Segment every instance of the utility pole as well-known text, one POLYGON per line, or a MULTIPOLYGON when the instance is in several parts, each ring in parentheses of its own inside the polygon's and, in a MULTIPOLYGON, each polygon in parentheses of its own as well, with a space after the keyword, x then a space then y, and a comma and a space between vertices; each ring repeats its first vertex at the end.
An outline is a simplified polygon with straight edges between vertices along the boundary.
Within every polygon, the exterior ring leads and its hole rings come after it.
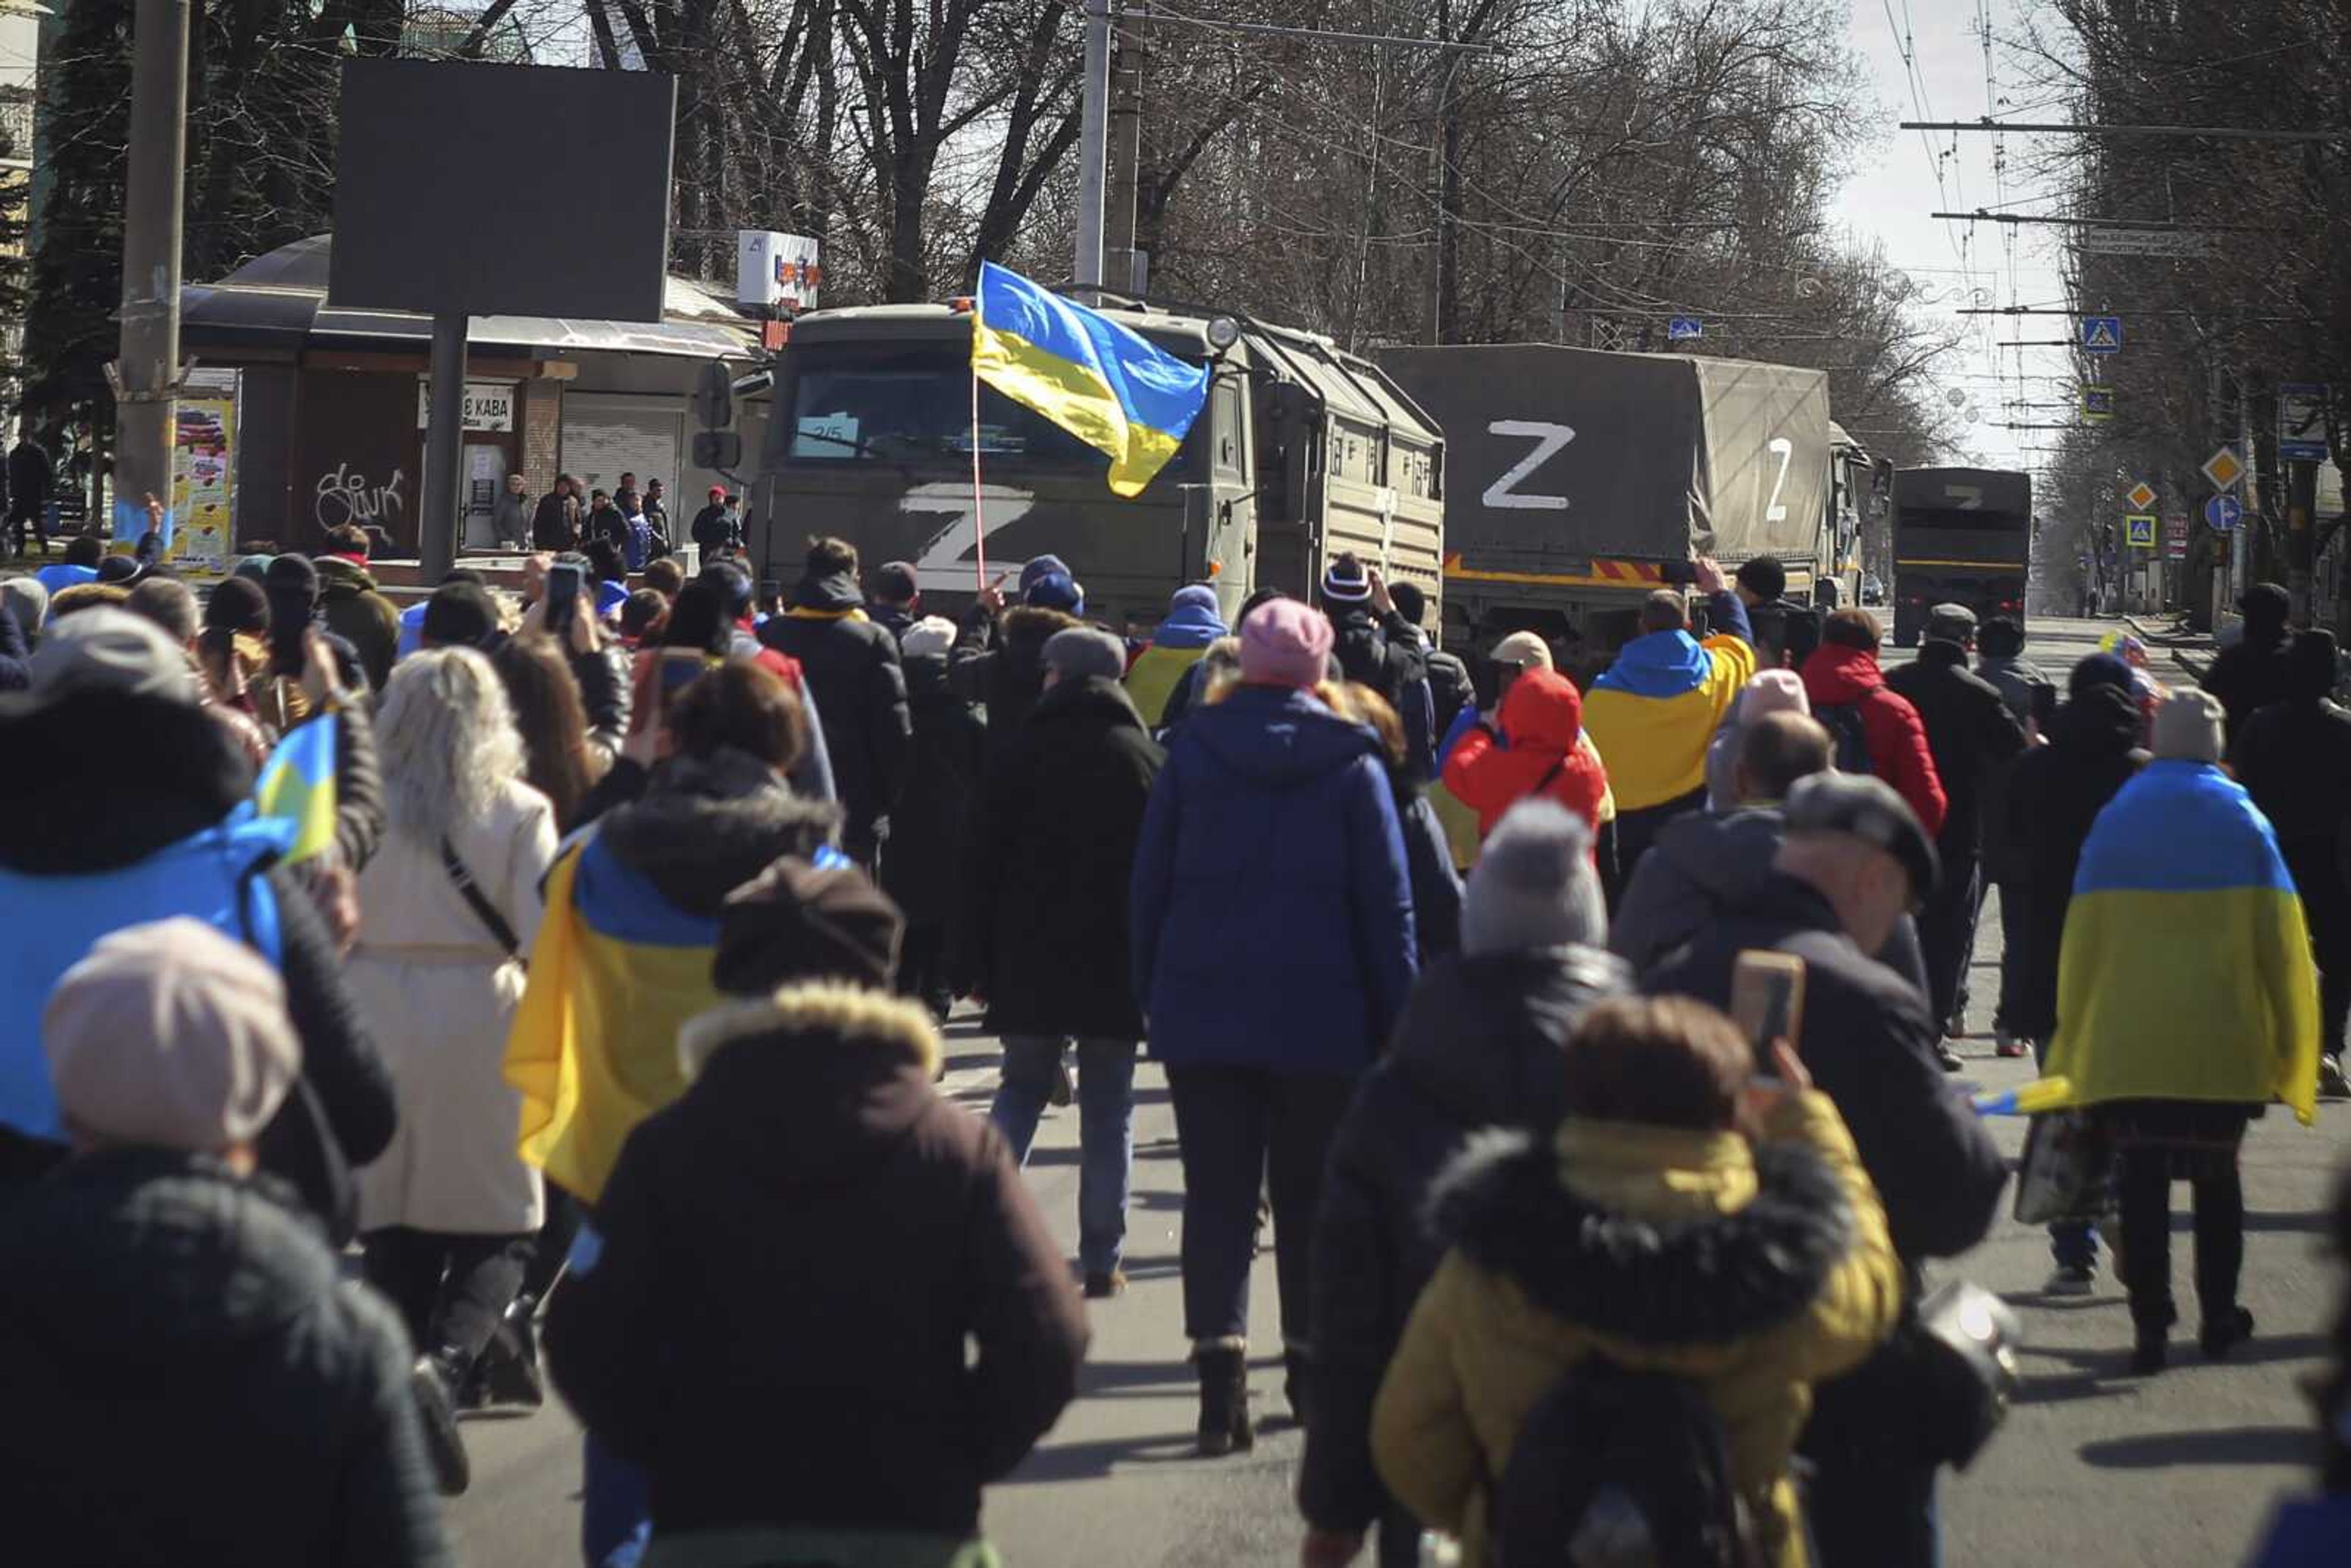
POLYGON ((1078 287, 1100 287, 1103 277, 1105 177, 1111 26, 1108 0, 1086 0, 1076 246, 1072 280, 1078 287))
POLYGON ((1109 83, 1103 267, 1101 280, 1106 287, 1141 297, 1145 292, 1144 262, 1136 250, 1137 206, 1142 108, 1141 80, 1144 45, 1130 31, 1123 29, 1113 40, 1109 83))
POLYGON ((178 357, 190 0, 137 0, 134 20, 132 90, 122 281, 112 528, 115 541, 134 544, 148 527, 144 498, 151 494, 170 507, 174 402, 181 374, 178 357))

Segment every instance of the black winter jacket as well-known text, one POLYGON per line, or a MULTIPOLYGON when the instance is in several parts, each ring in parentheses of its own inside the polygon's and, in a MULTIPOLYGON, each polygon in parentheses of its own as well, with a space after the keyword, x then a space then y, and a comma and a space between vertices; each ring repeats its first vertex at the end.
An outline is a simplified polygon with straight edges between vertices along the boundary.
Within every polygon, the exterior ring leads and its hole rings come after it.
POLYGON ((1579 1017, 1593 1000, 1629 989, 1632 973, 1620 960, 1593 948, 1565 948, 1443 959, 1423 972, 1400 1019, 1390 1051, 1365 1073, 1334 1136, 1313 1239, 1313 1376, 1299 1500, 1309 1524, 1332 1531, 1364 1530, 1389 1506, 1369 1451, 1372 1405, 1412 1306, 1442 1257, 1444 1246, 1426 1224, 1431 1186, 1476 1130, 1494 1125, 1547 1134, 1562 1114, 1562 1049, 1579 1017))
POLYGON ((945 653, 904 659, 913 732, 907 785, 892 817, 891 845, 881 868, 882 887, 898 904, 910 927, 947 923, 956 913, 956 894, 967 852, 967 831, 985 774, 988 734, 976 707, 951 690, 945 653))
POLYGON ((1042 691, 1042 646, 1056 632, 1082 624, 1077 618, 1058 611, 1020 605, 1007 612, 1000 623, 976 604, 967 615, 949 656, 950 678, 959 695, 985 705, 992 756, 1008 747, 1042 691))
POLYGON ((537 550, 559 552, 576 549, 580 543, 577 521, 565 504, 571 498, 550 492, 538 498, 534 513, 532 526, 532 544, 537 550))
POLYGON ((268 1177, 242 1181, 213 1160, 164 1150, 123 1148, 74 1157, 0 1207, 0 1473, 6 1476, 11 1560, 75 1568, 159 1568, 194 1563, 236 1563, 241 1568, 404 1568, 453 1563, 409 1388, 409 1347, 397 1318, 374 1293, 340 1282, 337 1257, 268 1177))
POLYGON ((1977 860, 1981 854, 1983 839, 1982 808, 1987 783, 2025 749, 2024 729, 1996 686, 1968 669, 1965 651, 1956 643, 1933 638, 1923 642, 1914 660, 1887 673, 1886 686, 1909 700, 1919 714, 1947 801, 1947 812, 1938 845, 1944 862, 1977 860))
POLYGON ((1830 902, 1807 883, 1775 871, 1754 896, 1711 925, 1689 947, 1642 978, 1644 992, 1690 996, 1727 1009, 1737 956, 1756 947, 1797 956, 1808 966, 1799 1052, 1819 1087, 1839 1108, 1884 1202, 1896 1250, 1913 1269, 1925 1259, 1957 1256, 1987 1235, 2008 1173, 2005 1159, 1971 1109, 1950 1087, 1933 1054, 1940 1035, 1918 990, 1889 968, 1863 956, 1841 929, 1830 902))
MULTIPOLYGON (((1435 712, 1426 664, 1417 632, 1395 611, 1379 617, 1364 606, 1326 607, 1335 631, 1332 652, 1346 679, 1378 691, 1397 713, 1405 730, 1408 767, 1416 779, 1424 781, 1435 776, 1434 749, 1439 720, 1435 712)), ((1441 722, 1449 724, 1453 716, 1447 714, 1441 722)))
POLYGON ((2023 922, 2012 946, 2011 1028, 2022 1037, 2046 1040, 2055 1030, 2062 937, 2082 849, 2097 815, 2147 759, 2139 746, 2144 720, 2132 696, 2116 687, 2089 688, 2058 712, 2049 745, 2034 748, 2018 760, 2008 782, 2007 830, 2014 850, 2018 876, 2008 887, 2018 895, 2019 912, 2002 908, 2002 919, 2023 922))
POLYGON ((786 614, 771 617, 760 629, 761 641, 797 660, 818 708, 852 853, 862 858, 872 842, 888 835, 887 821, 904 789, 911 743, 911 726, 898 644, 886 629, 862 617, 862 596, 852 577, 803 579, 786 614))
POLYGON ((29 685, 29 652, 22 629, 14 612, 5 605, 0 605, 0 692, 25 690, 29 685))
POLYGON ((1108 679, 1093 677, 1058 685, 1042 695, 1012 742, 991 764, 970 831, 961 886, 963 913, 952 965, 967 993, 987 998, 991 1031, 1141 1040, 1144 1032, 1132 982, 1128 914, 1130 882, 1151 787, 1165 759, 1122 686, 1108 679))
MULTIPOLYGON (((158 697, 79 692, 61 699, 0 699, 0 754, 44 759, 20 777, 10 811, 0 813, 0 865, 30 875, 82 875, 125 867, 215 823, 250 795, 253 771, 225 727, 201 707, 158 697)), ((326 1223, 335 1241, 349 1239, 353 1215, 350 1169, 375 1158, 391 1141, 397 1113, 390 1074, 344 987, 340 959, 320 916, 291 873, 274 867, 266 873, 279 915, 281 970, 290 1016, 303 1046, 303 1076, 256 1142, 264 1168, 287 1182, 326 1223)), ((32 1169, 49 1164, 55 1155, 26 1160, 32 1169)))
POLYGON ((2331 701, 2284 701, 2259 710, 2240 727, 2229 758, 2237 779, 2271 822, 2281 843, 2325 853, 2329 864, 2351 814, 2351 714, 2331 701))
POLYGON ((2202 679, 2202 688, 2221 701, 2226 711, 2226 734, 2232 745, 2241 727, 2259 709, 2287 699, 2290 685, 2288 656, 2291 636, 2282 631, 2259 641, 2250 631, 2240 642, 2220 651, 2202 679))
POLYGON ((625 555, 629 546, 629 531, 626 517, 618 506, 608 505, 603 509, 587 511, 582 520, 580 548, 583 549, 597 538, 606 539, 625 555))
POLYGON ((686 1026, 680 1051, 700 1067, 684 1095, 631 1133, 592 1219, 596 1263, 575 1270, 550 1305, 545 1342, 555 1381, 589 1430, 648 1471, 654 1533, 765 1525, 974 1534, 984 1487, 1016 1466, 1071 1399, 1088 1333, 1067 1269, 993 1125, 937 1095, 931 1083, 937 1038, 904 1003, 807 988, 717 1009, 686 1026))
POLYGON ((689 525, 689 537, 700 549, 705 563, 716 559, 723 550, 739 546, 737 529, 723 506, 712 502, 697 511, 689 525))

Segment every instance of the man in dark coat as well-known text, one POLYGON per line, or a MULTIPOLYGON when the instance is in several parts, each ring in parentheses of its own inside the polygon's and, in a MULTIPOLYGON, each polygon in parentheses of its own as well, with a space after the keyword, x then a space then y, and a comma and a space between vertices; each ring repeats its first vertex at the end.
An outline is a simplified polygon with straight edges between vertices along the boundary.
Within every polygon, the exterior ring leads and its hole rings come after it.
POLYGON ((1123 687, 1123 648, 1109 632, 1072 627, 1045 644, 1046 689, 1009 747, 992 763, 971 830, 962 894, 965 915, 956 946, 971 993, 987 999, 989 1029, 1004 1037, 1004 1075, 989 1114, 1024 1164, 1047 1103, 1066 1097, 1063 1055, 1076 1041, 1081 1118, 1080 1254, 1089 1297, 1119 1294, 1133 1146, 1133 1082, 1136 1047, 1144 1031, 1131 977, 1126 893, 1150 792, 1164 758, 1123 687))
POLYGON ((597 538, 605 538, 625 554, 630 543, 630 533, 626 514, 604 490, 597 489, 591 492, 590 507, 581 523, 581 545, 597 538))
POLYGON ((2232 744, 2242 724, 2261 708, 2286 699, 2290 683, 2285 655, 2293 636, 2289 623, 2291 595, 2279 584, 2264 582, 2252 586, 2238 602, 2243 617, 2241 640, 2220 653, 2201 681, 2202 687, 2221 700, 2226 713, 2227 739, 2232 744))
POLYGON ((2025 731, 1996 687, 1967 668, 1975 638, 1976 617, 1966 606, 1949 602, 1933 607, 1916 660, 1887 674, 1885 685, 1917 709, 1948 805, 1938 843, 1941 877, 1918 918, 1928 973, 1930 1008, 1948 1037, 1963 1034, 1967 968, 1972 956, 1982 889, 1983 803, 1987 781, 2025 749, 2025 731))
POLYGON ((23 425, 17 444, 9 452, 6 462, 7 520, 15 540, 14 554, 25 554, 25 534, 29 526, 38 539, 42 555, 47 556, 48 545, 47 510, 54 477, 53 467, 48 455, 34 438, 29 421, 23 425))
POLYGON ((578 482, 571 475, 559 475, 551 489, 538 500, 534 513, 531 530, 532 544, 536 549, 560 552, 577 549, 580 543, 578 507, 579 494, 578 482))
POLYGON ((1434 777, 1437 722, 1418 632, 1399 612, 1381 576, 1351 552, 1333 558, 1322 583, 1322 606, 1333 625, 1333 655, 1347 680, 1373 687, 1395 709, 1405 729, 1408 768, 1419 781, 1434 777))
POLYGON ((1746 611, 1760 669, 1801 668, 1805 659, 1821 643, 1822 622, 1818 609, 1787 599, 1785 566, 1776 558, 1769 555, 1753 557, 1738 567, 1733 590, 1746 611))
MULTIPOLYGON (((2015 764, 1991 771, 1985 780, 1979 812, 1983 832, 1982 867, 1985 884, 2000 891, 2001 942, 2000 1001, 1993 1019, 1997 1054, 2002 1057, 2021 1057, 2030 1051, 2030 1041, 2015 1028, 2015 978, 2021 968, 2017 956, 2023 924, 2021 916, 2022 869, 2014 840, 2008 831, 2008 794, 2015 764)), ((1994 686, 2028 736, 2043 737, 2041 727, 2054 719, 2056 685, 2037 664, 2022 656, 2026 640, 2022 626, 2011 617, 1994 617, 1985 622, 1979 634, 1976 674, 1994 686)))
POLYGON ((368 567, 371 545, 366 530, 355 524, 344 524, 330 531, 326 549, 314 558, 320 589, 320 614, 328 629, 351 644, 371 691, 381 692, 397 654, 400 633, 399 612, 381 591, 368 567))
POLYGON ((882 886, 898 904, 907 922, 898 973, 899 993, 924 1000, 938 1020, 944 1023, 954 994, 946 962, 947 937, 957 911, 956 895, 967 853, 967 830, 983 780, 987 752, 987 729, 978 711, 950 686, 946 659, 956 631, 952 622, 935 615, 912 622, 900 643, 913 732, 906 788, 892 818, 891 851, 882 868, 882 886))
MULTIPOLYGON (((1836 1103, 1884 1203, 1893 1244, 1908 1270, 1914 1296, 1924 1260, 1959 1255, 1988 1234, 2008 1172, 2004 1157, 1967 1103, 1947 1087, 1934 1053, 1940 1034, 1915 988, 1863 953, 1882 947, 1898 915, 1935 883, 1934 846, 1909 810, 1881 779, 1829 772, 1799 782, 1786 805, 1788 834, 1764 888, 1642 981, 1646 992, 1688 995, 1727 1009, 1738 955, 1755 948, 1802 957, 1807 969, 1798 1051, 1818 1088, 1836 1103)), ((1822 1386, 1802 1447, 1817 1466, 1810 1506, 1823 1568, 1924 1568, 1938 1556, 1932 1497, 1937 1464, 1896 1437, 1917 1435, 1919 1397, 1898 1356, 1882 1353, 1844 1379, 1822 1386)))
POLYGON ((1513 808, 1488 840, 1467 888, 1463 950, 1426 968, 1413 990, 1388 1051, 1363 1077, 1334 1139, 1314 1235, 1312 1308, 1315 1376, 1309 1385, 1306 1446, 1299 1483, 1300 1508, 1315 1533, 1352 1540, 1378 1521, 1380 1568, 1416 1568, 1420 1525, 1386 1496, 1373 1465, 1369 1437, 1372 1405, 1414 1302, 1436 1270, 1442 1249, 1424 1220, 1430 1186, 1477 1130, 1517 1127, 1547 1136, 1562 1113, 1563 1050, 1576 1021, 1593 1000, 1629 989, 1632 971, 1600 947, 1607 928, 1586 825, 1563 807, 1539 801, 1513 808))
POLYGON ((557 1385, 596 1441, 647 1472, 653 1534, 692 1558, 696 1532, 719 1533, 737 1560, 779 1563, 885 1560, 864 1552, 891 1546, 912 1562, 956 1561, 979 1534, 982 1488, 1010 1472, 1071 1400, 1087 1337, 1082 1303, 998 1133, 934 1090, 941 1043, 921 1009, 886 995, 899 928, 895 912, 858 872, 782 859, 727 899, 712 969, 720 988, 743 998, 694 1019, 678 1040, 688 1087, 632 1131, 548 1313, 547 1349, 557 1385))
POLYGON ((707 504, 695 513, 689 525, 689 538, 700 549, 702 559, 706 562, 716 559, 723 553, 739 549, 741 542, 732 517, 726 507, 726 493, 723 486, 712 486, 707 493, 707 504))
POLYGON ((867 612, 871 618, 902 642, 922 612, 919 582, 915 569, 910 563, 893 560, 883 563, 870 573, 867 612))
POLYGON ((143 1568, 197 1562, 277 1566, 452 1563, 410 1391, 411 1354, 397 1318, 372 1292, 342 1285, 337 1260, 291 1193, 256 1169, 256 1138, 298 1085, 302 1052, 279 973, 248 947, 191 918, 117 930, 65 974, 47 1006, 40 1045, 77 1143, 73 1157, 0 1207, 0 1473, 6 1474, 12 1559, 143 1568))
POLYGON ((2333 701, 2338 674, 2337 643, 2332 632, 2315 629, 2296 634, 2287 653, 2290 682, 2286 700, 2259 710, 2240 727, 2229 758, 2237 778, 2272 824, 2304 911, 2322 981, 2321 1083, 2330 1095, 2345 1092, 2341 1053, 2351 1009, 2351 887, 2346 882, 2346 850, 2351 843, 2351 715, 2333 701))
POLYGON ((992 756, 1008 746, 1043 688, 1042 646, 1057 632, 1081 624, 1082 593, 1060 559, 1047 554, 1026 563, 1021 575, 1019 603, 1009 606, 1000 587, 992 586, 977 594, 950 655, 950 674, 958 693, 985 705, 992 756))
POLYGON ((843 849, 871 872, 876 865, 889 831, 889 817, 904 786, 912 731, 897 639, 865 615, 856 549, 839 538, 819 538, 808 549, 805 571, 783 615, 772 617, 760 628, 760 640, 797 661, 815 700, 840 802, 845 812, 843 849))

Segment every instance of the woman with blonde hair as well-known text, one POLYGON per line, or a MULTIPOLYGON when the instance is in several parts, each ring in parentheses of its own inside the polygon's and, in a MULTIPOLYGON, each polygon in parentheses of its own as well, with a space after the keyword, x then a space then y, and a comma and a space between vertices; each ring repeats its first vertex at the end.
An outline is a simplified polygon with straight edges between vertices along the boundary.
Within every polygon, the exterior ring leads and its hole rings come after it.
POLYGON ((359 879, 362 934, 346 968, 351 992, 394 1077, 400 1127, 387 1151, 359 1176, 367 1278, 400 1310, 421 1356, 413 1376, 426 1437, 444 1493, 463 1491, 470 1470, 454 1416, 455 1397, 519 1286, 528 1243, 543 1215, 541 1178, 517 1154, 521 1100, 501 1073, 509 1025, 525 987, 524 961, 541 922, 540 886, 557 847, 553 812, 546 798, 522 780, 526 754, 503 684, 487 658, 465 648, 421 652, 395 666, 377 714, 390 831, 359 879))

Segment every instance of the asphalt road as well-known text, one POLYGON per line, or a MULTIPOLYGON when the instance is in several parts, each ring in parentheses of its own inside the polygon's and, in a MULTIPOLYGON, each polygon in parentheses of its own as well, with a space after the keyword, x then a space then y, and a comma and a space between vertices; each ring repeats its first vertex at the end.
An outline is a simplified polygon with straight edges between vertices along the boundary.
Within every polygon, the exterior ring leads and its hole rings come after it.
MULTIPOLYGON (((2079 1568, 2186 1568, 2242 1561, 2275 1497, 2305 1483, 2312 1419, 2297 1384, 2317 1369, 2338 1282, 2317 1251, 2331 1173, 2343 1155, 2351 1106, 2332 1104, 2311 1131, 2276 1112, 2254 1125, 2244 1154, 2249 1218, 2244 1299, 2258 1320, 2256 1339, 2225 1364, 2205 1365, 2197 1355, 2185 1191, 2179 1193, 2174 1266, 2184 1312, 2171 1370, 2151 1380, 2128 1376, 2129 1321, 2118 1287, 2105 1278, 2090 1299, 2051 1301, 2038 1293, 2051 1265, 2042 1234, 2005 1221, 1976 1251, 1947 1268, 2000 1291, 2022 1310, 2028 1387, 2005 1428, 1969 1474, 1947 1479, 1941 1495, 1948 1563, 2079 1568)), ((986 1526, 1012 1568, 1280 1564, 1295 1562, 1300 1530, 1290 1499, 1300 1443, 1294 1427, 1270 1424, 1253 1454, 1205 1462, 1187 1456, 1196 1407, 1182 1331, 1177 1263, 1180 1172, 1164 1079, 1148 1065, 1138 1076, 1137 1154, 1127 1267, 1134 1288, 1092 1313, 1094 1341, 1080 1398, 1023 1469, 989 1495, 986 1526)), ((466 1564, 538 1566, 577 1563, 578 1432, 554 1406, 529 1419, 470 1424, 475 1489, 448 1511, 466 1564)), ((1048 1114, 1027 1177, 1061 1239, 1075 1252, 1077 1119, 1073 1109, 1048 1114)), ((1988 1030, 1996 988, 2000 911, 1992 900, 1979 941, 1962 1089, 2025 1080, 2030 1063, 1994 1060, 1988 1030)), ((1257 1270, 1255 1406, 1262 1418, 1283 1415, 1270 1254, 1257 1270)), ((962 1021, 951 1030, 949 1093, 982 1112, 995 1085, 996 1045, 962 1021)), ((2036 622, 2030 653, 2057 677, 2116 622, 2036 622)), ((2022 1122, 1995 1124, 2011 1153, 2022 1143, 2022 1122)), ((778 1414, 779 1418, 825 1421, 827 1411, 778 1414)))

